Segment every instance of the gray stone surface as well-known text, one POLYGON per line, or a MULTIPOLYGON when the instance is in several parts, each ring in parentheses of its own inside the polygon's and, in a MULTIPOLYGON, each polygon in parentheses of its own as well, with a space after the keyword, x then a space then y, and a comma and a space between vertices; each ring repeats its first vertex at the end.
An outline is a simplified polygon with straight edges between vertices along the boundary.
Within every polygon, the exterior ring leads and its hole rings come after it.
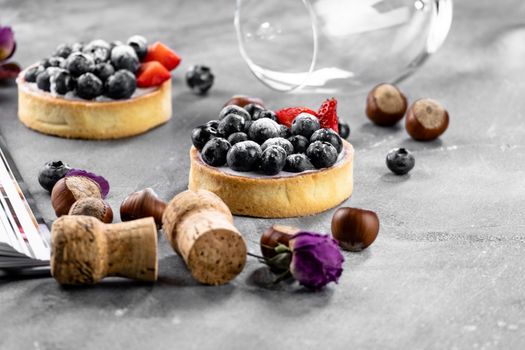
MULTIPOLYGON (((283 284, 269 290, 256 284, 263 271, 257 261, 250 260, 242 274, 230 284, 219 287, 206 287, 194 283, 182 263, 162 238, 159 282, 151 286, 112 280, 90 288, 62 288, 51 279, 0 281, 0 349, 202 349, 209 348, 232 349, 303 348, 356 349, 360 348, 517 349, 525 347, 525 258, 525 217, 522 210, 525 196, 525 82, 525 5, 521 0, 491 1, 461 0, 456 2, 455 19, 448 42, 419 72, 401 85, 411 99, 430 96, 444 102, 451 115, 451 127, 441 140, 430 143, 411 142, 403 128, 383 129, 372 126, 364 115, 364 95, 339 94, 340 114, 353 126, 351 140, 356 149, 354 196, 344 204, 376 210, 381 220, 381 232, 374 246, 359 254, 345 253, 345 271, 338 286, 332 285, 319 293, 309 293, 293 284, 283 284), (414 151, 417 165, 408 177, 395 177, 386 170, 383 160, 388 149, 402 145, 414 151)), ((184 61, 174 76, 174 117, 168 124, 136 138, 108 142, 72 141, 38 134, 23 127, 17 120, 16 87, 0 87, 0 129, 46 220, 55 219, 48 196, 35 181, 39 167, 49 159, 60 159, 107 176, 112 186, 109 201, 115 210, 126 194, 150 185, 166 200, 187 187, 189 135, 191 128, 214 117, 224 101, 235 92, 259 95, 274 107, 297 104, 318 105, 325 95, 283 95, 271 91, 256 82, 239 56, 232 24, 234 1, 133 1, 45 2, 0 0, 0 22, 13 24, 19 44, 16 59, 26 65, 51 52, 59 42, 98 37, 123 40, 135 32, 169 43, 182 55, 184 61), (210 63, 218 79, 209 96, 196 98, 184 85, 183 73, 191 63, 210 63)), ((234 219, 255 252, 260 233, 273 222, 292 224, 315 231, 327 232, 333 210, 312 217, 284 220, 234 219)))

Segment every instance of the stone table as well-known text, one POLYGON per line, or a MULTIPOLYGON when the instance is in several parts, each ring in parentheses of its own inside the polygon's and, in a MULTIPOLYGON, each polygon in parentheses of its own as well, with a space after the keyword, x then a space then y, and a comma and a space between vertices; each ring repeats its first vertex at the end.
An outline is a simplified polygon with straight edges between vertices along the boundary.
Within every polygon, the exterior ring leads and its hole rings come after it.
MULTIPOLYGON (((197 285, 163 238, 160 244, 160 275, 158 283, 149 286, 115 279, 89 288, 62 288, 51 279, 0 280, 0 349, 192 349, 266 349, 272 347, 292 349, 327 348, 458 349, 521 348, 525 347, 525 216, 522 211, 525 197, 525 79, 525 4, 518 0, 508 0, 503 2, 464 0, 455 3, 455 17, 449 38, 442 49, 416 74, 400 85, 411 99, 430 96, 444 102, 451 115, 451 127, 440 140, 429 143, 411 142, 403 128, 386 129, 373 126, 364 115, 364 95, 339 94, 340 113, 352 126, 351 141, 356 149, 354 195, 344 204, 376 210, 381 220, 380 236, 371 248, 360 253, 345 253, 345 271, 338 285, 331 285, 320 293, 309 293, 295 284, 282 284, 269 289, 256 284, 261 264, 250 259, 243 273, 230 284, 218 287, 197 285), (407 146, 416 155, 416 167, 408 177, 396 177, 388 172, 383 161, 389 148, 407 146)), ((60 159, 105 175, 113 186, 108 202, 116 209, 128 193, 151 185, 165 200, 187 188, 189 133, 193 127, 215 117, 222 103, 234 93, 259 95, 272 107, 301 104, 317 106, 326 96, 305 94, 283 95, 271 91, 256 82, 239 56, 232 24, 234 1, 130 1, 122 2, 94 0, 88 2, 0 0, 0 21, 14 26, 18 43, 17 62, 27 65, 52 52, 57 43, 99 38, 124 40, 135 32, 170 44, 185 58, 181 66, 174 74, 174 118, 167 124, 139 137, 115 141, 73 141, 42 135, 26 129, 17 120, 17 92, 15 87, 0 87, 0 130, 43 215, 50 222, 55 219, 47 193, 36 182, 38 170, 49 159, 60 159), (194 96, 185 86, 183 78, 185 70, 193 63, 211 64, 216 75, 216 84, 207 97, 194 96)), ((235 222, 247 239, 250 250, 256 252, 260 233, 272 223, 292 224, 315 231, 328 232, 333 210, 311 217, 282 220, 267 220, 236 217, 235 222)))

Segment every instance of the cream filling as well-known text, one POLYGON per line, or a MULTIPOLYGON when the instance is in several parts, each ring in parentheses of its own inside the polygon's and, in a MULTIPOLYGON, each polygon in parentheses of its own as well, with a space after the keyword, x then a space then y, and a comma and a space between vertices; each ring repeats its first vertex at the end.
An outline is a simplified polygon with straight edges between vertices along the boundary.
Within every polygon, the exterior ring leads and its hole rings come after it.
MULTIPOLYGON (((36 83, 32 83, 24 81, 18 86, 22 86, 29 91, 40 94, 44 95, 48 95, 56 98, 68 100, 83 101, 106 102, 119 101, 123 100, 116 100, 102 95, 92 100, 88 100, 78 97, 75 93, 71 91, 64 95, 57 94, 52 92, 42 91, 44 90, 39 89, 36 83)), ((137 87, 137 88, 133 94, 129 99, 141 97, 149 94, 157 90, 160 87, 141 88, 137 87)))
MULTIPOLYGON (((275 175, 266 175, 256 172, 242 172, 236 171, 228 167, 227 165, 219 167, 213 167, 218 171, 229 175, 248 178, 261 178, 266 179, 277 178, 290 177, 313 173, 336 167, 342 163, 346 157, 347 151, 344 146, 343 149, 339 154, 336 163, 332 167, 328 168, 308 170, 303 172, 297 173, 282 171, 275 175)), ((199 151, 199 159, 203 164, 207 165, 203 160, 199 151)))

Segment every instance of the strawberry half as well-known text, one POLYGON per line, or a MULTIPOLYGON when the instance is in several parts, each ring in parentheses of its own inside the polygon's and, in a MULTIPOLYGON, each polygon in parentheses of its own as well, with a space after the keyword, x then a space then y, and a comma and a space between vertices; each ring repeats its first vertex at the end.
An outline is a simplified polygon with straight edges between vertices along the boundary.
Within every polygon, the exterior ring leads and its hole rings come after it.
POLYGON ((137 87, 148 87, 159 86, 167 80, 171 78, 171 73, 160 63, 156 61, 142 63, 137 74, 137 87))
POLYGON ((149 46, 147 54, 145 58, 144 57, 144 62, 148 62, 155 61, 160 62, 166 69, 170 71, 176 68, 180 63, 181 59, 175 52, 165 45, 160 42, 156 42, 149 46))
POLYGON ((331 98, 324 101, 319 110, 317 114, 320 121, 321 128, 330 128, 339 134, 337 111, 337 101, 335 98, 331 98))
POLYGON ((317 117, 317 113, 314 111, 306 107, 291 107, 287 108, 284 108, 277 111, 276 112, 277 118, 279 123, 284 125, 288 127, 290 127, 293 121, 299 114, 304 113, 308 113, 313 115, 317 117))

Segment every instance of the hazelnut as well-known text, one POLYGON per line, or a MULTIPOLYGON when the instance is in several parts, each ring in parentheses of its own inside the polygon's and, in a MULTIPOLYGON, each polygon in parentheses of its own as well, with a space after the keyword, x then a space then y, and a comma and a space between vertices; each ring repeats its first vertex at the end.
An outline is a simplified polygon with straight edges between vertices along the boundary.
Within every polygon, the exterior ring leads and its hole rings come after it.
POLYGON ((298 228, 289 226, 281 225, 274 225, 265 231, 261 237, 260 242, 261 249, 262 255, 266 258, 271 258, 276 255, 274 248, 278 246, 279 243, 288 246, 290 238, 297 232, 302 231, 298 228))
POLYGON ((63 178, 56 183, 52 190, 51 197, 51 202, 57 216, 59 217, 67 214, 74 203, 80 199, 91 197, 101 199, 102 197, 101 191, 99 185, 93 180, 87 177, 81 176, 69 176, 63 178))
POLYGON ((243 95, 233 95, 224 105, 224 107, 230 105, 236 105, 240 107, 243 107, 249 104, 256 104, 261 106, 264 107, 264 102, 260 98, 243 95))
POLYGON ((402 119, 407 109, 407 100, 404 94, 394 85, 384 83, 376 86, 368 93, 367 100, 366 113, 370 120, 380 126, 392 126, 402 119))
POLYGON ((432 99, 427 98, 423 99, 419 99, 412 104, 407 113, 405 125, 407 132, 414 140, 421 141, 430 141, 436 139, 446 131, 449 123, 449 116, 447 110, 438 102, 432 99))
POLYGON ((153 217, 158 227, 162 225, 162 217, 167 204, 159 198, 152 188, 146 188, 146 189, 130 194, 122 203, 120 207, 120 215, 122 221, 129 221, 141 218, 149 217, 153 217))
POLYGON ((379 220, 377 215, 375 212, 363 209, 344 207, 337 209, 333 216, 331 226, 333 236, 339 243, 339 244, 343 249, 351 251, 360 251, 371 245, 377 237, 379 230, 379 220))
POLYGON ((78 200, 70 207, 69 215, 81 215, 94 217, 98 219, 104 223, 111 223, 113 220, 113 212, 109 204, 105 201, 99 198, 86 197, 78 200))

